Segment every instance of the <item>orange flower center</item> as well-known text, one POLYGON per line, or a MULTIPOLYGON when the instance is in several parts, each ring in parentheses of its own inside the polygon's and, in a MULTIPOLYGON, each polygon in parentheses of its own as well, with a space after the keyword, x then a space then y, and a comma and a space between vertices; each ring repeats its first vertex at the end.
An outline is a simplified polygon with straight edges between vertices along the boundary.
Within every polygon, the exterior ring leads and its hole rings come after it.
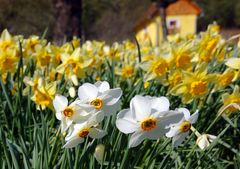
POLYGON ((152 118, 148 118, 144 120, 141 122, 141 128, 145 131, 149 131, 155 128, 156 128, 157 123, 156 119, 152 118))
POLYGON ((122 76, 125 78, 129 78, 133 76, 134 72, 134 70, 132 66, 129 65, 122 68, 122 76))
POLYGON ((68 107, 63 111, 64 116, 69 117, 71 117, 74 113, 73 109, 68 107))
POLYGON ((183 54, 177 56, 176 61, 176 66, 179 68, 181 68, 190 63, 191 58, 190 57, 187 53, 183 53, 183 54))
POLYGON ((97 98, 93 100, 89 103, 92 105, 97 109, 101 109, 103 105, 103 101, 99 98, 97 98))
POLYGON ((82 138, 87 137, 89 133, 89 129, 83 129, 79 132, 78 136, 82 138))
POLYGON ((153 63, 153 71, 157 76, 161 76, 165 74, 164 73, 167 71, 168 67, 168 63, 163 59, 161 59, 153 63))
POLYGON ((190 92, 194 95, 200 95, 206 92, 207 88, 207 82, 203 81, 200 80, 200 81, 193 82, 191 85, 190 92))
POLYGON ((181 132, 184 132, 182 133, 189 131, 191 127, 191 123, 188 121, 183 121, 180 126, 179 128, 181 132))
POLYGON ((229 85, 232 81, 234 77, 234 72, 230 72, 227 74, 223 74, 220 78, 220 83, 224 86, 225 86, 229 85))

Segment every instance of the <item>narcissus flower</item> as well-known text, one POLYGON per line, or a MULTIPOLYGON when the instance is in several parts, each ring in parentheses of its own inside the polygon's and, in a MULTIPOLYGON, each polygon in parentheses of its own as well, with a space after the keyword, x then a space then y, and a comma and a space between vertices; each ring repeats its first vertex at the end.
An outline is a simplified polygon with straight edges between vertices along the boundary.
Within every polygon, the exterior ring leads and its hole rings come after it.
POLYGON ((52 106, 52 102, 54 98, 56 91, 56 82, 51 82, 53 83, 44 84, 38 87, 37 88, 34 92, 34 94, 31 98, 37 105, 37 109, 40 109, 41 106, 41 109, 46 109, 44 108, 49 107, 51 108, 52 106))
POLYGON ((181 96, 182 98, 182 102, 185 103, 190 103, 193 99, 202 97, 207 93, 209 89, 208 87, 210 83, 214 80, 215 80, 215 75, 213 74, 208 74, 207 71, 207 66, 206 64, 202 64, 193 72, 182 71, 182 78, 181 83, 172 88, 171 93, 171 94, 181 96))
POLYGON ((63 74, 69 77, 73 76, 71 75, 75 75, 78 77, 84 77, 85 73, 85 70, 92 62, 93 61, 92 58, 87 58, 86 56, 82 56, 81 54, 81 50, 80 48, 76 48, 72 53, 71 55, 67 53, 63 53, 61 56, 62 64, 57 67, 56 69, 58 73, 63 74))
POLYGON ((176 110, 185 114, 184 115, 183 119, 180 122, 171 126, 170 131, 166 133, 166 136, 171 138, 171 137, 173 138, 172 142, 172 146, 175 147, 179 146, 184 140, 188 135, 192 125, 193 124, 197 121, 198 115, 198 111, 197 111, 192 115, 190 115, 190 113, 188 109, 184 108, 180 108, 176 110))
POLYGON ((214 91, 220 90, 223 89, 232 83, 237 79, 237 72, 230 68, 226 69, 223 73, 219 74, 216 75, 216 82, 214 87, 214 91))
POLYGON ((192 56, 191 57, 190 47, 192 46, 188 45, 184 45, 182 46, 181 46, 177 48, 172 48, 171 55, 172 55, 171 58, 170 63, 172 67, 175 67, 179 69, 186 69, 184 70, 191 68, 192 66, 191 60, 192 56))
POLYGON ((157 139, 164 135, 168 131, 167 127, 174 124, 179 122, 182 119, 183 115, 181 112, 173 111, 169 111, 169 107, 170 103, 166 97, 162 97, 156 98, 158 97, 143 96, 137 95, 130 101, 130 109, 125 109, 119 112, 117 116, 116 125, 118 129, 122 132, 126 134, 133 133, 129 141, 129 147, 135 147, 141 143, 145 138, 152 139, 157 139))
POLYGON ((99 81, 94 84, 86 83, 79 87, 78 91, 78 95, 81 102, 82 103, 88 104, 94 106, 96 110, 96 111, 100 111, 104 112, 105 116, 107 116, 111 115, 117 111, 116 108, 118 108, 119 104, 119 101, 122 94, 122 90, 119 88, 110 89, 109 83, 105 81, 99 81))
POLYGON ((124 65, 121 69, 119 67, 116 71, 116 74, 120 76, 124 79, 132 78, 135 74, 136 72, 134 66, 132 65, 126 64, 128 65, 124 65))
POLYGON ((199 138, 198 136, 196 143, 199 147, 199 148, 203 150, 204 149, 208 147, 209 145, 210 147, 210 143, 214 141, 217 137, 213 135, 207 134, 202 134, 199 138))
MULTIPOLYGON (((53 105, 56 111, 56 115, 57 119, 61 121, 61 130, 62 132, 66 131, 73 122, 82 122, 88 119, 89 113, 88 112, 92 110, 95 109, 91 106, 90 105, 87 111, 89 111, 87 112, 86 112, 78 101, 75 101, 68 105, 68 101, 66 97, 60 95, 56 95, 53 101, 53 105)), ((86 105, 83 107, 86 108, 86 105)))
POLYGON ((233 90, 232 94, 226 93, 223 94, 222 97, 223 106, 219 109, 222 110, 226 110, 223 113, 226 115, 230 115, 235 112, 239 111, 239 109, 235 106, 227 106, 233 103, 240 105, 240 90, 238 85, 236 85, 233 90))
POLYGON ((104 114, 100 111, 93 115, 86 121, 82 123, 74 124, 72 128, 72 132, 71 132, 66 136, 65 141, 66 139, 66 145, 65 143, 64 148, 70 148, 74 147, 83 142, 84 142, 84 139, 89 136, 90 137, 94 139, 98 139, 103 137, 107 134, 106 131, 97 128, 99 122, 100 122, 103 120, 104 114))
POLYGON ((166 74, 169 68, 169 64, 167 59, 165 58, 157 58, 157 57, 151 60, 147 61, 146 61, 141 64, 141 68, 145 71, 146 71, 146 74, 144 76, 144 81, 149 81, 155 79, 159 80, 160 81, 164 81, 166 77, 166 74))

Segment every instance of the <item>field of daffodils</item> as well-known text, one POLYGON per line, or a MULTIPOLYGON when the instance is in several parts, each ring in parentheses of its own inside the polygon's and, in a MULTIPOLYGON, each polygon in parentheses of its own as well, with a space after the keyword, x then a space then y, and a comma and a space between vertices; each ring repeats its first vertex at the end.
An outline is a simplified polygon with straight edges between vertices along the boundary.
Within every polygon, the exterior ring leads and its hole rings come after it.
POLYGON ((27 38, 20 35, 11 35, 6 29, 2 33, 0 39, 0 152, 0 168, 26 169, 30 168, 39 169, 47 168, 58 169, 86 169, 90 168, 123 169, 129 168, 166 169, 174 168, 179 169, 231 168, 240 169, 240 46, 237 42, 237 36, 225 40, 221 35, 219 25, 211 24, 205 32, 185 37, 173 36, 159 46, 152 46, 148 38, 141 42, 127 40, 120 43, 107 44, 100 41, 87 41, 82 43, 80 39, 74 38, 70 41, 58 46, 41 37, 34 35, 27 38))

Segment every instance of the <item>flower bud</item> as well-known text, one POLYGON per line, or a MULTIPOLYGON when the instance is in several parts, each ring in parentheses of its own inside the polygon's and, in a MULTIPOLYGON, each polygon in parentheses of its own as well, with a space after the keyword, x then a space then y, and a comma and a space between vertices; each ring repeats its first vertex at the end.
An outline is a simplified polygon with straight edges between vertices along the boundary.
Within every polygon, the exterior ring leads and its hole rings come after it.
POLYGON ((198 138, 196 142, 200 149, 202 149, 202 150, 209 146, 211 142, 213 142, 217 137, 213 135, 207 134, 203 134, 199 137, 198 138))
POLYGON ((69 90, 69 94, 71 98, 74 98, 76 95, 76 91, 74 87, 70 87, 69 90))
POLYGON ((75 74, 71 75, 70 80, 71 78, 71 80, 75 86, 78 86, 78 79, 76 75, 75 74))
POLYGON ((94 155, 97 161, 98 161, 101 165, 104 158, 105 146, 102 144, 98 144, 95 149, 95 151, 94 155))

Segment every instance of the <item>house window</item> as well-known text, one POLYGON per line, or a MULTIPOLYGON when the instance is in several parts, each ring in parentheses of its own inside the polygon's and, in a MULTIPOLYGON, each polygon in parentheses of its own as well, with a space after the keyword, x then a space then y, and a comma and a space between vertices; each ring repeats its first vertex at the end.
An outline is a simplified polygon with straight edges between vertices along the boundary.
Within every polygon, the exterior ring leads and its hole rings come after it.
POLYGON ((170 34, 174 34, 179 33, 180 29, 180 25, 179 20, 175 19, 168 19, 167 21, 167 25, 168 33, 170 34))

